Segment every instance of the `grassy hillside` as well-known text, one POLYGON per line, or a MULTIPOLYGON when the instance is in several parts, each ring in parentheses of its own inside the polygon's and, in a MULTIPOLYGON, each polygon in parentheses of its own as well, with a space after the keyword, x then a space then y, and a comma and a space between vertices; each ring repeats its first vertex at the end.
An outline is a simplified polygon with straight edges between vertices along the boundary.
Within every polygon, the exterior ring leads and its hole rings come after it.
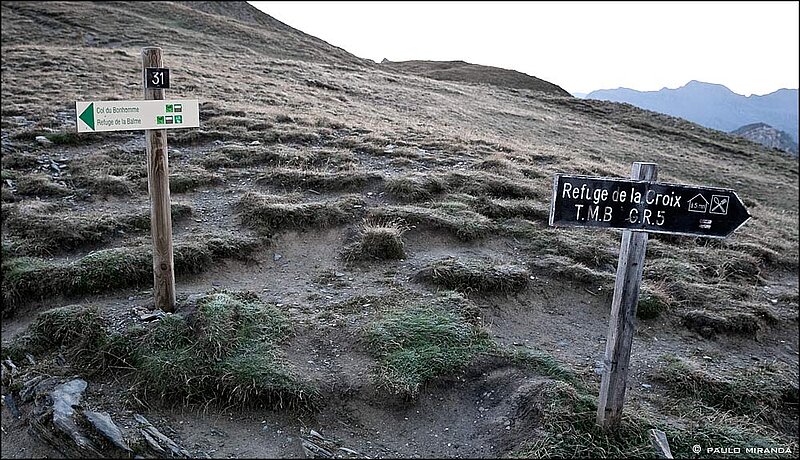
POLYGON ((393 62, 385 60, 380 64, 384 67, 420 76, 446 81, 457 81, 471 83, 486 83, 504 87, 539 91, 557 96, 569 96, 570 94, 558 86, 540 79, 517 71, 467 63, 462 61, 425 61, 417 60, 411 61, 393 62))
MULTIPOLYGON (((111 415, 136 454, 161 456, 142 438, 140 413, 192 455, 251 457, 301 456, 309 452, 392 457, 586 457, 651 456, 648 428, 665 430, 675 457, 693 457, 692 445, 798 448, 798 161, 740 138, 626 105, 554 95, 535 90, 434 80, 366 62, 240 4, 2 2, 2 287, 3 389, 45 444, 33 440, 4 404, 2 456, 92 455, 88 450, 68 450, 45 416, 40 395, 78 374, 89 383, 83 406, 111 415), (649 241, 623 426, 616 433, 602 433, 593 424, 620 232, 550 228, 547 222, 554 173, 627 177, 632 161, 657 162, 661 181, 734 188, 754 218, 725 241, 654 235, 649 241), (152 265, 143 132, 75 134, 74 100, 141 99, 141 46, 162 45, 165 65, 173 71, 167 97, 201 100, 201 128, 168 131, 178 312, 164 316, 152 310, 152 265)), ((100 449, 104 445, 80 412, 78 424, 100 449)))

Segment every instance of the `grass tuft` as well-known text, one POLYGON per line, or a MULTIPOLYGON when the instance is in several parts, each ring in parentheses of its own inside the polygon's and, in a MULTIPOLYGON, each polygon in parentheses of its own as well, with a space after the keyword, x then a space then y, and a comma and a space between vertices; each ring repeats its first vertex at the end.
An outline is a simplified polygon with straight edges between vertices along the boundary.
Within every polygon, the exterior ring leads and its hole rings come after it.
POLYGON ((362 189, 372 183, 379 182, 383 178, 379 173, 355 170, 329 171, 323 171, 283 168, 275 168, 256 180, 259 185, 274 185, 307 190, 312 189, 316 191, 349 191, 362 189))
POLYGON ((422 385, 433 379, 460 371, 480 353, 490 350, 493 344, 486 332, 469 321, 459 308, 459 300, 455 297, 424 304, 403 305, 384 312, 368 327, 367 334, 370 350, 379 357, 376 378, 379 386, 387 388, 391 393, 409 398, 416 397, 422 385))
POLYGON ((671 300, 668 294, 664 293, 660 286, 653 287, 646 284, 641 291, 637 305, 636 316, 642 319, 653 319, 658 317, 663 313, 669 310, 671 306, 671 300))
POLYGON ((718 334, 736 334, 753 335, 761 329, 761 326, 757 316, 748 312, 723 312, 717 313, 706 310, 692 310, 683 314, 682 320, 685 326, 690 329, 694 330, 707 337, 713 337, 718 334))
POLYGON ((208 172, 201 168, 194 166, 188 166, 170 174, 169 179, 169 183, 170 191, 174 193, 183 193, 192 191, 200 187, 205 186, 217 185, 222 183, 222 178, 220 175, 208 172))
POLYGON ((279 197, 252 192, 248 192, 238 201, 237 208, 243 224, 260 232, 269 235, 278 230, 290 228, 323 228, 351 221, 363 214, 365 204, 363 200, 356 196, 345 196, 340 198, 324 201, 300 203, 292 202, 291 198, 287 201, 286 197, 279 197))
POLYGON ((346 261, 363 260, 377 260, 402 259, 406 256, 404 243, 402 237, 403 233, 409 228, 400 220, 365 219, 360 228, 355 242, 345 247, 343 251, 343 256, 346 261))
POLYGON ((772 410, 789 407, 793 400, 796 412, 797 404, 797 387, 792 385, 792 377, 796 378, 769 366, 753 366, 745 371, 740 371, 721 376, 718 371, 711 372, 697 364, 678 357, 668 357, 666 364, 659 367, 653 374, 653 379, 665 384, 671 396, 701 401, 706 404, 743 415, 752 415, 757 416, 767 414, 772 410))
POLYGON ((319 393, 313 386, 300 380, 288 366, 278 345, 290 336, 291 329, 287 316, 275 307, 263 303, 253 294, 221 291, 206 295, 198 301, 197 309, 186 318, 178 315, 161 321, 142 338, 144 346, 134 359, 138 370, 137 377, 146 392, 153 392, 164 400, 178 399, 188 402, 215 400, 243 405, 255 402, 265 403, 277 407, 295 406, 308 407, 319 403, 319 393))
POLYGON ((91 142, 90 137, 92 136, 82 136, 76 132, 57 132, 55 133, 49 133, 45 134, 45 137, 56 145, 63 145, 72 146, 81 145, 87 143, 87 141, 91 142))
POLYGON ((23 175, 16 181, 16 194, 25 196, 46 197, 60 197, 70 195, 69 189, 65 186, 55 182, 48 176, 42 174, 23 175))
POLYGON ((489 293, 494 292, 518 292, 526 288, 530 274, 527 269, 513 264, 503 263, 498 263, 489 259, 472 258, 468 259, 458 259, 451 257, 446 259, 435 261, 415 274, 413 280, 451 289, 456 289, 467 292, 489 293))
MULTIPOLYGON (((8 213, 5 220, 9 234, 19 239, 19 254, 51 254, 100 243, 107 241, 120 232, 128 232, 137 230, 150 231, 150 219, 149 210, 136 213, 117 215, 102 213, 79 215, 54 213, 50 209, 33 206, 25 206, 8 213)), ((173 221, 192 215, 192 207, 174 202, 171 206, 173 221)))
POLYGON ((435 195, 447 191, 447 184, 445 180, 438 176, 418 173, 395 177, 387 180, 386 185, 386 190, 392 195, 398 199, 407 202, 417 202, 430 200, 435 195))
POLYGON ((453 234, 464 242, 484 237, 495 228, 493 224, 488 218, 469 209, 464 203, 444 202, 442 203, 432 203, 427 207, 409 205, 401 206, 385 206, 370 209, 368 215, 371 218, 388 219, 386 220, 401 219, 411 225, 424 225, 443 230, 453 234))
MULTIPOLYGON (((23 257, 4 259, 2 266, 3 278, 3 316, 10 314, 20 304, 41 299, 58 293, 68 298, 83 294, 106 292, 117 289, 137 286, 152 282, 152 250, 148 247, 124 247, 97 251, 72 262, 64 263, 49 262, 37 258, 23 257)), ((208 268, 217 260, 229 257, 244 257, 260 244, 254 239, 232 237, 200 236, 195 241, 179 243, 174 246, 174 262, 176 274, 198 273, 208 268)))
POLYGON ((529 264, 531 271, 538 271, 552 274, 575 281, 591 285, 593 287, 597 287, 605 289, 609 292, 613 289, 615 281, 615 274, 607 272, 595 270, 586 266, 567 257, 546 255, 532 260, 529 264))
POLYGON ((273 306, 262 303, 255 294, 223 291, 216 291, 201 297, 191 313, 168 315, 151 325, 131 327, 123 333, 112 332, 97 308, 74 306, 58 308, 40 314, 23 335, 6 352, 43 354, 62 351, 80 369, 86 372, 107 372, 119 368, 131 371, 137 389, 148 398, 153 396, 166 403, 223 403, 227 405, 265 404, 272 407, 314 408, 320 402, 319 393, 315 386, 299 378, 286 361, 279 347, 291 334, 291 326, 285 314, 273 306))

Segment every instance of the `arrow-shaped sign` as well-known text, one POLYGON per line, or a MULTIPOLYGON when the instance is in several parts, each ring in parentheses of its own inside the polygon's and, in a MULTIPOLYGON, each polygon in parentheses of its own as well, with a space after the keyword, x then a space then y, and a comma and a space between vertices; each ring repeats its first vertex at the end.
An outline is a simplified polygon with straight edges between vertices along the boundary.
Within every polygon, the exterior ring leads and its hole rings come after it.
POLYGON ((136 130, 193 128, 199 127, 199 104, 197 100, 135 100, 133 101, 76 101, 76 125, 78 133, 87 132, 125 131, 136 130))
POLYGON ((93 130, 95 129, 94 105, 94 103, 90 103, 82 113, 80 114, 79 119, 83 121, 88 126, 93 130))
POLYGON ((751 217, 738 195, 729 189, 596 177, 564 175, 555 176, 550 222, 554 226, 569 226, 615 228, 650 232, 721 238, 727 237, 742 225, 751 217))

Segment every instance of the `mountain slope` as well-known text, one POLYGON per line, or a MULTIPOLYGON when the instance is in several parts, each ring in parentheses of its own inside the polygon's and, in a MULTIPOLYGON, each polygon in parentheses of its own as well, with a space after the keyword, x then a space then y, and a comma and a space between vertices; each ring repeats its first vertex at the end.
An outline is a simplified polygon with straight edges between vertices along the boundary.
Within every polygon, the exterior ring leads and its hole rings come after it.
POLYGON ((485 83, 510 88, 534 90, 557 96, 571 96, 568 92, 556 85, 518 71, 467 63, 462 61, 423 61, 419 60, 395 62, 384 60, 380 66, 438 80, 449 81, 456 81, 472 83, 485 83))
POLYGON ((746 140, 681 119, 622 104, 491 85, 435 80, 360 61, 314 38, 284 27, 241 3, 167 4, 145 8, 137 3, 2 3, 1 102, 2 227, 2 457, 163 457, 166 450, 178 455, 251 458, 342 456, 379 458, 640 457, 651 454, 648 428, 665 430, 675 456, 690 456, 693 443, 786 446, 797 451, 798 277, 798 160, 746 140), (559 173, 627 178, 633 161, 655 161, 660 181, 734 188, 754 217, 727 240, 654 235, 649 239, 622 428, 610 437, 593 427, 621 232, 548 226, 553 177, 559 173), (173 315, 153 310, 153 267, 145 135, 141 132, 75 133, 75 101, 141 99, 141 45, 159 36, 172 83, 165 97, 200 100, 200 128, 167 130, 177 304, 173 315), (72 421, 93 444, 76 444, 52 423, 50 396, 83 387, 76 374, 88 384, 72 421), (132 452, 111 446, 88 422, 114 420, 132 452))
POLYGON ((757 123, 744 126, 732 131, 731 134, 743 137, 767 147, 784 151, 798 155, 798 144, 792 140, 790 136, 785 132, 774 128, 764 123, 757 123))
POLYGON ((754 95, 747 97, 734 93, 722 85, 691 81, 684 86, 676 89, 665 88, 658 91, 649 91, 643 92, 624 88, 593 91, 585 98, 629 103, 638 107, 687 119, 707 127, 728 132, 748 124, 762 122, 789 133, 797 143, 798 137, 798 89, 781 89, 769 94, 760 96, 754 95))
POLYGON ((180 48, 189 51, 235 55, 245 59, 261 58, 288 59, 353 66, 368 66, 372 64, 323 41, 292 28, 259 11, 245 2, 218 3, 212 2, 91 2, 78 6, 69 2, 2 2, 2 43, 4 48, 36 45, 105 48, 160 46, 166 48, 180 48))

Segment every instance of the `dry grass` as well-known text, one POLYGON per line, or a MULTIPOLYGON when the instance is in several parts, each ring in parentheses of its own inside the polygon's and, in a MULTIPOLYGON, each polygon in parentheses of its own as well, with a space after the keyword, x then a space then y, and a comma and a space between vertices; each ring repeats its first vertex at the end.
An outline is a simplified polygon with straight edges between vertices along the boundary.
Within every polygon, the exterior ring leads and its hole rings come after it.
POLYGON ((348 170, 334 171, 276 168, 269 171, 264 175, 257 179, 257 183, 261 185, 269 185, 293 189, 323 191, 352 191, 359 190, 382 180, 382 175, 378 173, 358 170, 348 170))
MULTIPOLYGON (((70 132, 63 101, 78 100, 85 83, 75 64, 106 77, 91 83, 98 99, 140 99, 140 68, 134 65, 142 37, 156 37, 170 52, 170 65, 181 70, 181 95, 212 102, 201 104, 201 129, 170 131, 168 144, 183 151, 169 160, 177 173, 186 165, 202 165, 222 177, 222 186, 207 195, 187 195, 195 209, 207 209, 240 179, 263 173, 262 166, 291 171, 374 171, 388 178, 370 199, 335 193, 313 202, 271 188, 274 198, 250 192, 238 203, 240 222, 268 234, 287 227, 309 232, 327 226, 357 222, 365 216, 389 220, 401 218, 411 227, 457 236, 459 245, 512 245, 534 273, 583 283, 575 289, 611 289, 619 248, 619 232, 554 229, 545 224, 553 174, 559 172, 627 177, 631 161, 656 161, 663 181, 735 188, 755 217, 729 240, 710 242, 688 238, 650 238, 639 317, 660 314, 668 325, 684 317, 685 324, 720 335, 735 334, 737 343, 772 332, 769 313, 757 309, 764 296, 763 280, 795 279, 798 267, 798 162, 702 127, 617 104, 542 95, 492 86, 446 83, 390 72, 299 35, 275 37, 273 25, 248 26, 236 21, 198 13, 179 3, 165 3, 154 22, 132 4, 3 2, 3 67, 18 70, 3 73, 2 112, 4 136, 3 168, 3 200, 23 204, 38 196, 46 201, 74 202, 87 209, 84 217, 121 199, 144 198, 145 161, 140 151, 141 134, 91 134, 91 144, 39 147, 31 136, 51 128, 54 133, 70 132), (41 173, 63 155, 69 161, 62 184, 41 173), (164 34, 164 23, 182 17, 177 33, 164 34), (407 206, 373 206, 386 200, 398 200, 407 206), (197 50, 198 39, 215 50, 197 50)), ((688 456, 694 441, 706 445, 776 445, 782 441, 763 428, 691 399, 694 409, 658 394, 641 412, 633 407, 618 433, 604 434, 592 429, 595 408, 575 386, 543 382, 529 412, 516 417, 542 422, 529 432, 527 456, 637 456, 651 452, 644 434, 652 425, 666 430, 674 450, 688 456), (659 410, 669 415, 641 416, 659 410)), ((26 290, 30 293, 4 299, 4 314, 12 303, 57 294, 85 295, 72 289, 76 274, 100 292, 139 276, 149 285, 153 273, 138 272, 139 249, 105 247, 102 256, 122 256, 116 264, 133 266, 131 274, 104 267, 100 256, 88 258, 104 275, 83 270, 78 262, 58 264, 44 260, 3 257, 3 296, 26 290)), ((389 334, 379 359, 385 364, 393 353, 405 353, 415 359, 393 361, 399 387, 414 388, 438 362, 467 364, 466 353, 421 353, 416 346, 391 347, 407 336, 401 327, 389 334)), ((462 337, 470 316, 417 304, 386 318, 405 318, 430 325, 438 337, 462 337)), ((179 246, 185 270, 200 270, 213 264, 227 245, 221 241, 218 250, 203 242, 196 250, 179 246)), ((183 343, 158 349, 186 366, 162 368, 160 373, 182 372, 195 362, 190 356, 165 353, 186 348, 183 343)), ((62 225, 79 233, 74 241, 95 238, 76 218, 62 225)), ((207 223, 210 233, 238 225, 226 217, 207 223)), ((305 172, 286 176, 287 187, 307 187, 305 172)), ((3 254, 15 238, 4 221, 3 254)), ((186 324, 174 323, 176 341, 185 340, 186 324)), ((797 303, 780 304, 796 322, 797 303)), ((369 298, 347 307, 363 315, 369 298)), ((430 249, 422 243, 411 255, 422 256, 430 249)), ((363 281, 356 277, 350 288, 360 290, 363 281)), ((230 383, 217 373, 209 379, 230 383)), ((142 267, 152 262, 142 255, 142 267)), ((796 446, 796 436, 784 444, 796 446)))
POLYGON ((346 196, 331 200, 312 202, 295 202, 287 197, 261 194, 257 192, 247 192, 238 202, 237 209, 243 224, 264 234, 269 235, 279 230, 293 228, 323 228, 352 221, 364 213, 365 204, 362 199, 356 196, 346 196))
POLYGON ((385 219, 401 219, 410 225, 427 227, 446 231, 465 241, 481 238, 487 235, 494 227, 493 223, 488 218, 469 209, 467 205, 457 202, 439 202, 437 203, 428 203, 428 207, 408 205, 402 206, 383 206, 369 209, 368 216, 372 218, 385 219))
POLYGON ((682 319, 684 324, 688 328, 696 331, 707 337, 713 337, 718 334, 741 334, 755 337, 756 333, 763 328, 761 323, 756 315, 750 312, 734 311, 724 311, 721 313, 705 310, 692 310, 683 314, 682 319))
POLYGON ((408 229, 404 222, 396 220, 365 219, 360 227, 354 242, 346 246, 343 250, 343 256, 346 261, 403 259, 406 257, 405 246, 402 236, 408 229))
POLYGON ((653 372, 653 379, 664 384, 671 396, 692 401, 699 401, 722 410, 728 410, 740 415, 763 419, 781 429, 787 429, 788 433, 796 432, 796 419, 794 427, 785 424, 786 419, 776 412, 784 412, 789 415, 793 413, 796 417, 798 405, 797 371, 778 363, 754 365, 744 371, 734 372, 711 368, 679 357, 668 356, 665 363, 653 372))
POLYGON ((413 278, 416 282, 422 282, 449 289, 455 289, 469 293, 517 292, 523 290, 527 285, 530 274, 526 268, 517 265, 476 258, 464 259, 451 258, 453 257, 432 262, 416 273, 413 278))
POLYGON ((70 194, 70 190, 62 183, 54 181, 50 176, 42 174, 31 174, 19 177, 16 182, 16 194, 26 196, 39 198, 40 197, 62 197, 70 194))
POLYGON ((292 333, 292 327, 285 314, 273 306, 262 303, 253 293, 217 291, 198 298, 194 309, 190 313, 169 315, 148 326, 136 326, 121 332, 114 332, 97 307, 67 306, 43 312, 6 353, 18 355, 31 353, 39 357, 60 349, 80 369, 91 374, 126 370, 132 373, 135 389, 143 398, 156 399, 168 405, 197 403, 207 406, 213 403, 242 406, 255 405, 277 408, 290 407, 310 408, 319 404, 319 392, 315 387, 299 378, 286 361, 279 347, 292 333))
POLYGON ((189 165, 181 168, 176 168, 175 171, 170 173, 169 182, 170 192, 175 193, 181 193, 190 192, 200 187, 205 187, 219 185, 223 182, 222 178, 219 174, 210 173, 201 168, 189 165))
MULTIPOLYGON (((106 292, 151 283, 153 278, 152 265, 152 250, 147 247, 122 247, 97 251, 71 262, 62 263, 27 257, 4 258, 2 266, 3 278, 3 316, 11 315, 17 306, 57 294, 68 298, 86 294, 106 292)), ((176 274, 195 274, 207 269, 220 259, 234 257, 245 259, 259 244, 257 240, 231 236, 196 235, 193 242, 177 242, 174 247, 174 262, 176 274)))
POLYGON ((541 190, 528 180, 520 175, 516 170, 508 176, 492 172, 477 170, 470 171, 455 171, 444 173, 417 173, 395 177, 387 181, 386 190, 401 201, 410 202, 426 201, 446 192, 467 194, 475 197, 516 198, 526 198, 541 197, 541 190))
POLYGON ((447 184, 444 179, 437 175, 433 175, 417 173, 390 178, 386 183, 386 190, 397 199, 407 202, 417 202, 430 200, 436 195, 444 192, 448 189, 447 184))
MULTIPOLYGON (((103 213, 93 213, 79 214, 72 212, 56 212, 53 206, 37 206, 33 203, 10 210, 5 217, 7 236, 12 237, 16 255, 37 255, 52 254, 95 245, 106 242, 122 233, 150 230, 150 211, 146 210, 136 213, 113 214, 103 213)), ((174 203, 171 207, 173 221, 177 222, 192 214, 192 208, 186 204, 174 203)))
POLYGON ((595 270, 586 266, 567 257, 557 256, 542 256, 530 261, 529 266, 532 272, 546 273, 550 276, 555 276, 583 283, 593 287, 596 292, 600 287, 607 292, 613 291, 615 279, 615 273, 595 270))

